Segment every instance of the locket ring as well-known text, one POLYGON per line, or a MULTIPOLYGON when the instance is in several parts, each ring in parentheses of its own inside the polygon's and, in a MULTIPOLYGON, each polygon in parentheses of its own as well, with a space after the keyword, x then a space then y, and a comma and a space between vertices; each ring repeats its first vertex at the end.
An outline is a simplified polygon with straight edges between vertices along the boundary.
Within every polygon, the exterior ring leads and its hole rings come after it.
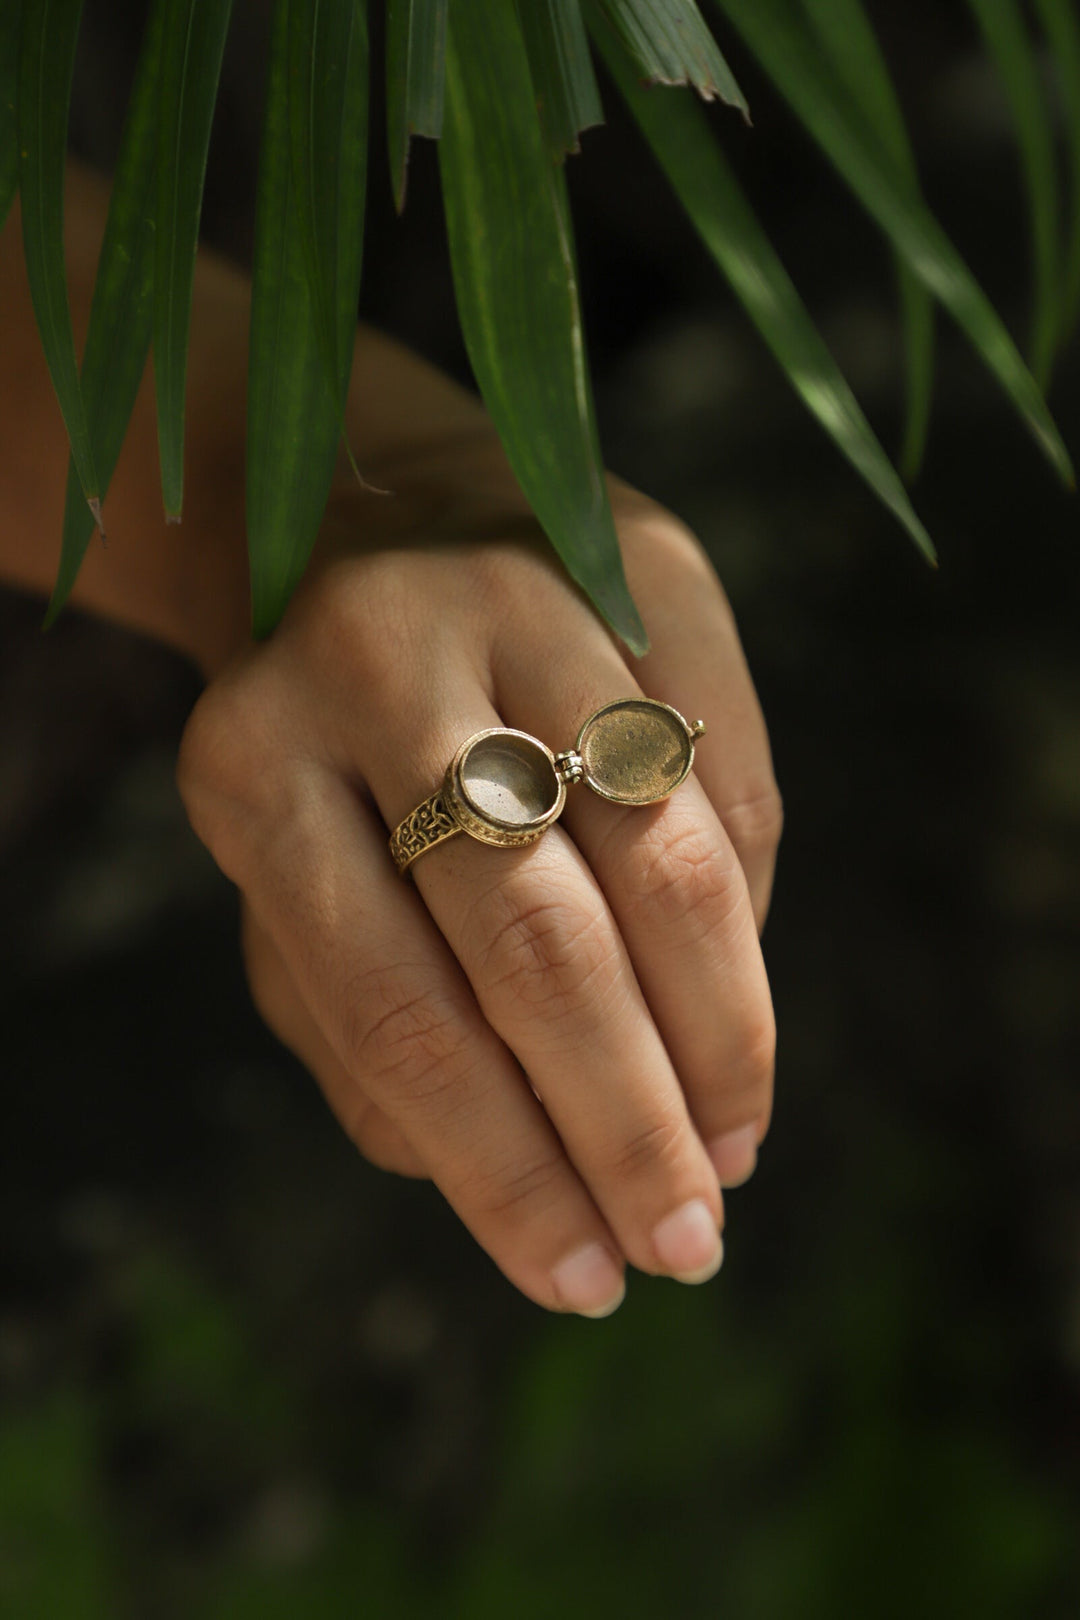
POLYGON ((490 846, 515 847, 534 843, 562 815, 568 788, 584 783, 601 797, 615 804, 641 806, 665 800, 685 779, 693 766, 695 743, 705 730, 704 721, 687 722, 677 710, 658 700, 634 697, 614 700, 592 713, 581 726, 574 747, 555 754, 542 741, 523 731, 501 727, 485 729, 465 739, 450 762, 440 787, 403 819, 391 835, 390 850, 399 872, 405 874, 420 854, 461 833, 490 846))

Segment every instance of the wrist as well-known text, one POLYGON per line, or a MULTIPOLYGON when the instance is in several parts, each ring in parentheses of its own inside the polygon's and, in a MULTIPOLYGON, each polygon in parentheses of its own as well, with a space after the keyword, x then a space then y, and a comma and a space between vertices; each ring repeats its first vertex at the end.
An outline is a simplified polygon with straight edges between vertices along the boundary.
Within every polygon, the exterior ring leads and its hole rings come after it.
MULTIPOLYGON (((248 600, 243 517, 243 435, 247 321, 246 283, 216 262, 197 272, 189 367, 187 472, 188 496, 182 525, 167 526, 162 515, 152 377, 148 368, 104 508, 107 542, 93 535, 70 601, 162 640, 193 660, 210 677, 248 637, 248 600)), ((4 447, 0 487, 0 578, 48 596, 58 567, 69 450, 65 431, 36 330, 23 261, 18 203, 0 234, 0 442, 4 447)), ((107 201, 107 186, 97 177, 72 165, 65 200, 69 288, 76 339, 86 328, 107 201)))

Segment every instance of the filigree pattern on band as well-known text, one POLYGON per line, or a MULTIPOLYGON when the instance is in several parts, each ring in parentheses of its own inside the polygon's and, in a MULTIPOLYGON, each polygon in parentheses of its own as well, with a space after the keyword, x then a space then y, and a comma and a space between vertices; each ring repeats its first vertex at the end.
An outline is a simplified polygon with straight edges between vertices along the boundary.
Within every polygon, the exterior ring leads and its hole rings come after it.
POLYGON ((418 856, 433 845, 463 830, 449 810, 444 790, 440 789, 412 811, 396 828, 390 840, 390 850, 399 871, 402 875, 418 856))

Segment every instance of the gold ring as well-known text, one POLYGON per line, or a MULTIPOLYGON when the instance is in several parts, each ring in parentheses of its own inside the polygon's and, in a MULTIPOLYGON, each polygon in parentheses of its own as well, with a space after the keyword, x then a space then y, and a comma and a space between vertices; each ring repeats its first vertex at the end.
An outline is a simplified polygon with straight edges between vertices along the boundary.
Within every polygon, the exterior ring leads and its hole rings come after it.
POLYGON ((683 782, 693 766, 695 741, 705 732, 704 721, 689 723, 671 706, 648 698, 626 698, 604 705, 585 720, 573 748, 556 754, 527 732, 495 727, 475 733, 463 743, 448 766, 442 785, 400 822, 390 840, 390 851, 402 875, 421 854, 460 832, 495 846, 524 846, 536 840, 560 817, 568 787, 583 782, 605 799, 621 805, 646 805, 663 800, 683 782))

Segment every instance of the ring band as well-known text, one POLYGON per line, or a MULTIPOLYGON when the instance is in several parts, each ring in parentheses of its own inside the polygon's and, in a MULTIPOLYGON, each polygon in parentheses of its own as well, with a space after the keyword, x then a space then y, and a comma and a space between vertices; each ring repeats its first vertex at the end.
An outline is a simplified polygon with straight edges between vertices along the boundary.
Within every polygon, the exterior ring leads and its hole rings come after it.
POLYGON ((648 698, 627 698, 607 704, 586 718, 573 748, 556 754, 528 733, 507 728, 489 728, 466 739, 449 764, 442 785, 398 824, 390 839, 390 851, 400 874, 405 874, 420 855, 460 832, 494 846, 515 847, 533 843, 556 821, 564 808, 567 787, 584 782, 603 798, 622 805, 646 805, 664 800, 686 777, 693 765, 695 741, 706 731, 702 720, 690 724, 671 706, 648 698))

